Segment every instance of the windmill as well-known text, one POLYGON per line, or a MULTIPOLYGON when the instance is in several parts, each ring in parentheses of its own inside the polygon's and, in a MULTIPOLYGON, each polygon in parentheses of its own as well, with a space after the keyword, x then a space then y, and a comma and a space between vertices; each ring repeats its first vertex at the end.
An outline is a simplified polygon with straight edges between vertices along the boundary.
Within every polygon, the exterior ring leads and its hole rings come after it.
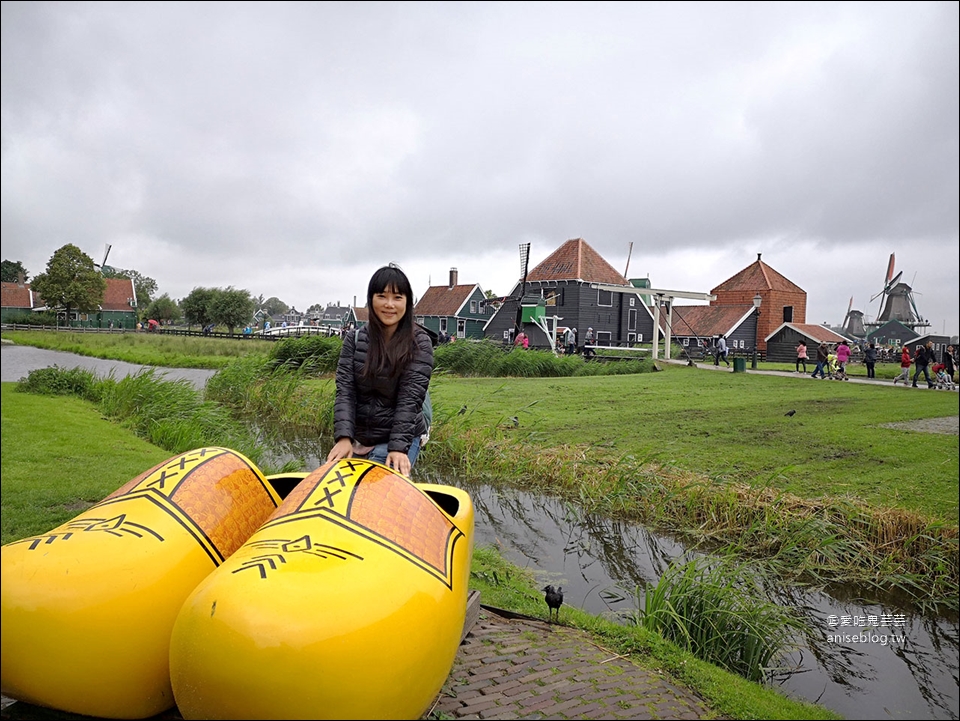
POLYGON ((853 309, 853 296, 851 296, 848 307, 842 326, 842 333, 849 338, 865 338, 866 334, 862 311, 853 309))
POLYGON ((900 323, 911 330, 928 327, 930 323, 921 317, 918 311, 911 286, 901 281, 903 271, 894 275, 895 254, 891 253, 888 263, 887 271, 883 288, 871 298, 871 303, 881 297, 881 310, 876 319, 866 325, 876 328, 892 320, 900 323))
POLYGON ((112 244, 105 244, 105 251, 103 259, 101 264, 93 266, 102 274, 103 274, 107 268, 106 263, 109 253, 112 248, 112 244))

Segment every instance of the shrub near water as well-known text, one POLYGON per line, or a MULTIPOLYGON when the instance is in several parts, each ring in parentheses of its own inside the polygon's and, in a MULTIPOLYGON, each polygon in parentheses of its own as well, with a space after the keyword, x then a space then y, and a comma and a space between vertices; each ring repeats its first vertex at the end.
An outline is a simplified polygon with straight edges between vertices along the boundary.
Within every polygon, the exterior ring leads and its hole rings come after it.
POLYGON ((783 608, 766 600, 750 574, 732 562, 698 559, 669 566, 655 587, 646 590, 642 608, 633 616, 637 625, 659 634, 702 659, 718 665, 753 681, 763 681, 777 659, 788 651, 791 638, 801 632, 803 625, 798 618, 783 608))

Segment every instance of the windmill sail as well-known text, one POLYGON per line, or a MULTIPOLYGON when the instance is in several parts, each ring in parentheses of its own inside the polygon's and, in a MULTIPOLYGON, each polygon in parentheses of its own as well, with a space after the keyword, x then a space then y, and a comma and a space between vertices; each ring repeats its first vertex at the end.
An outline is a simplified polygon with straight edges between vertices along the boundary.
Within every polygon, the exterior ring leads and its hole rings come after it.
POLYGON ((520 289, 520 293, 517 299, 516 331, 518 334, 522 326, 522 313, 523 299, 526 293, 529 259, 529 255, 531 244, 528 243, 524 244, 520 244, 520 258, 522 278, 520 289))

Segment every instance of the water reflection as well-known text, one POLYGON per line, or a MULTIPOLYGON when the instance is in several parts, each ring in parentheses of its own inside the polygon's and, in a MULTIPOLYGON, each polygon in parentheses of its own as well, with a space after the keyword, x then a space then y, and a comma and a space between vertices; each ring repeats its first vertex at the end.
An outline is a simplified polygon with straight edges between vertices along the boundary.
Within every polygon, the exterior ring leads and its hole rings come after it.
MULTIPOLYGON (((859 601, 854 589, 835 589, 831 594, 769 583, 764 592, 776 603, 797 609, 806 621, 806 635, 773 682, 788 696, 822 704, 850 719, 903 718, 957 719, 959 706, 958 619, 918 616, 890 601, 884 605, 859 601)), ((691 555, 680 541, 649 532, 641 526, 583 512, 573 505, 546 495, 480 483, 425 476, 418 467, 422 480, 457 486, 470 493, 476 508, 475 543, 496 546, 509 561, 532 570, 540 582, 563 586, 566 604, 621 620, 642 603, 643 589, 656 582, 672 561, 691 555)), ((296 455, 310 471, 321 463, 319 438, 305 452, 302 446, 296 455)), ((291 453, 296 444, 292 441, 277 450, 291 453)))
MULTIPOLYGON (((786 663, 789 673, 780 673, 775 682, 786 695, 823 704, 848 718, 958 718, 958 619, 920 617, 898 608, 854 601, 842 601, 820 592, 770 583, 764 590, 773 602, 799 610, 806 622, 806 636, 786 663), (873 628, 863 628, 871 617, 876 617, 873 628)), ((638 602, 635 591, 653 585, 673 560, 691 556, 681 544, 636 525, 579 512, 560 500, 518 490, 446 479, 470 493, 477 507, 476 542, 495 545, 513 562, 533 570, 539 579, 564 586, 565 601, 593 613, 617 617, 634 610, 638 602)))

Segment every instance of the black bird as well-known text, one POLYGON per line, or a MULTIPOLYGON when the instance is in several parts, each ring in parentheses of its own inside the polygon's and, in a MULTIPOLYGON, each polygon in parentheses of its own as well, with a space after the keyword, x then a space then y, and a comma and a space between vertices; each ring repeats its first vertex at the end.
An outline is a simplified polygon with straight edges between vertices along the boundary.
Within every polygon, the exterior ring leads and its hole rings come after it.
POLYGON ((543 590, 545 593, 545 600, 548 606, 548 611, 550 616, 550 620, 552 620, 554 610, 556 610, 557 620, 559 622, 559 610, 563 602, 563 596, 562 587, 555 588, 553 585, 547 585, 543 590))
POLYGON ((785 412, 785 416, 793 416, 796 412, 796 410, 791 410, 786 413, 785 412))
POLYGON ((467 409, 467 405, 463 405, 458 411, 458 415, 462 415, 466 413, 467 409))

